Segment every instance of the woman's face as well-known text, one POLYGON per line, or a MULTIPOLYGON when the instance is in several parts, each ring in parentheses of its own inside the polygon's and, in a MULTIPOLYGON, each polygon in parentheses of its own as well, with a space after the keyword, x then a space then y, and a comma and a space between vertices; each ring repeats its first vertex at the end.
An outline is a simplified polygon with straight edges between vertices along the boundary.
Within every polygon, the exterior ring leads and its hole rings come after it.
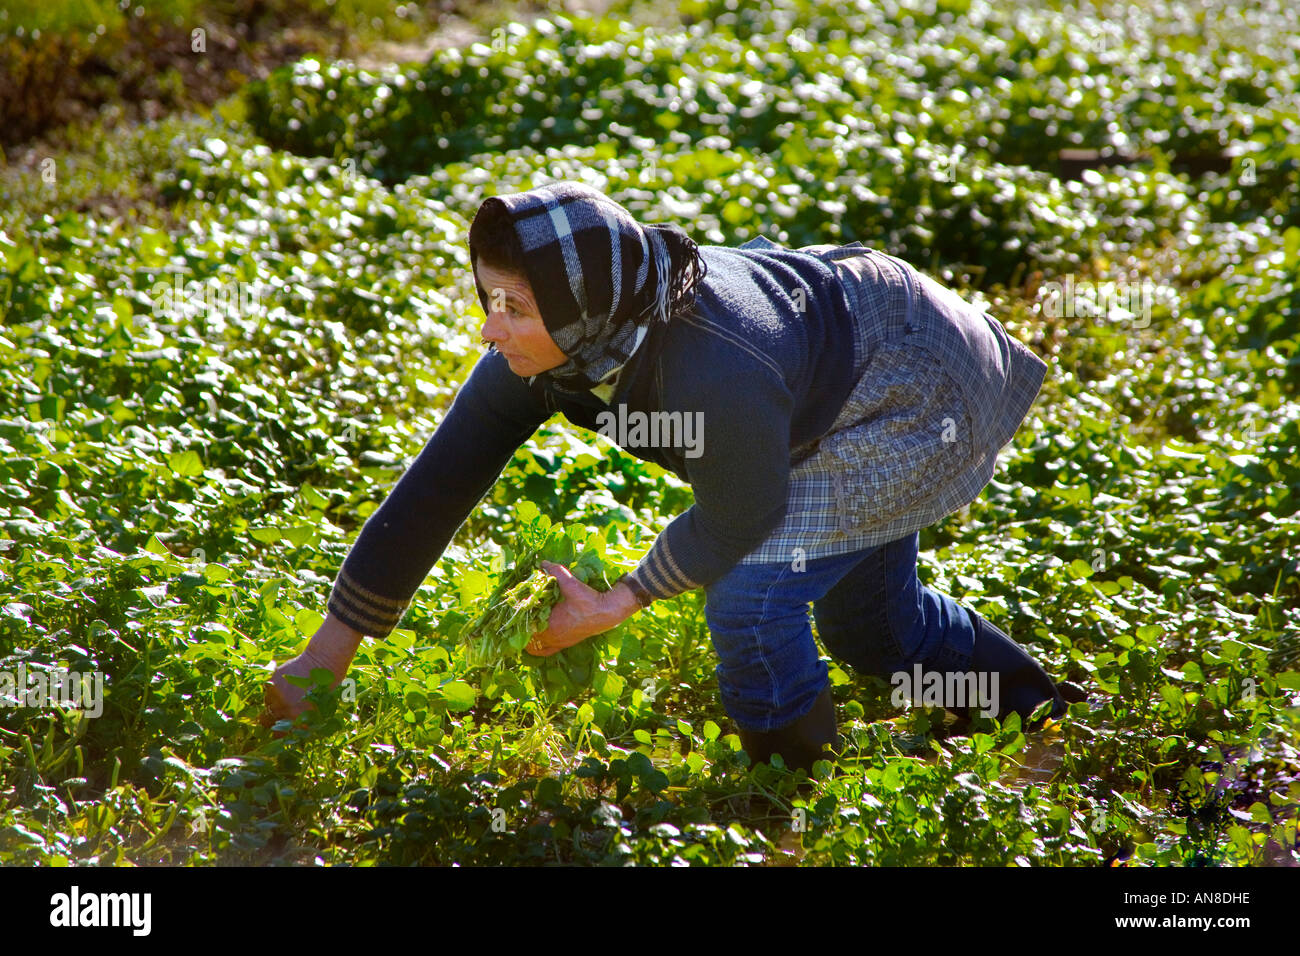
POLYGON ((521 377, 529 377, 555 368, 567 362, 567 356, 557 347, 546 329, 526 278, 519 273, 497 269, 480 259, 476 266, 476 278, 487 292, 489 311, 481 333, 485 341, 494 343, 506 359, 512 372, 521 377))

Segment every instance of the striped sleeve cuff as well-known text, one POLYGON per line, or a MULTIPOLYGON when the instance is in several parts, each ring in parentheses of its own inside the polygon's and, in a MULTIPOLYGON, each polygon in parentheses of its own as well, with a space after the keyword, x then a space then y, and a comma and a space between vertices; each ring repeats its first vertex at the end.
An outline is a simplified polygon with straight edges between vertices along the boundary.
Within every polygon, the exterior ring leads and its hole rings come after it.
POLYGON ((632 573, 641 587, 655 600, 665 600, 703 585, 695 581, 682 571, 673 555, 666 539, 666 534, 660 534, 644 558, 632 573))
POLYGON ((341 568, 327 602, 327 609, 344 623, 355 630, 373 638, 383 638, 396 628, 410 602, 382 596, 361 586, 341 568))

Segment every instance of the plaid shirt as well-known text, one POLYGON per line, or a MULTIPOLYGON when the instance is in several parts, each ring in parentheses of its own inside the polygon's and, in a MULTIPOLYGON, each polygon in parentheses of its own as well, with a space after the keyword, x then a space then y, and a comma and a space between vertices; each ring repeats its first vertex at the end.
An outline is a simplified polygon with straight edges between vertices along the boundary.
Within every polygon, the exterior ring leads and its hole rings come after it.
MULTIPOLYGON (((741 564, 779 563, 843 554, 884 544, 926 527, 974 500, 992 477, 998 449, 1011 439, 1041 386, 1047 365, 987 314, 977 317, 969 303, 900 260, 856 244, 801 249, 837 265, 857 318, 854 359, 860 379, 827 436, 795 451, 786 515, 765 541, 742 559, 741 564)), ((746 245, 773 245, 761 238, 746 245)))

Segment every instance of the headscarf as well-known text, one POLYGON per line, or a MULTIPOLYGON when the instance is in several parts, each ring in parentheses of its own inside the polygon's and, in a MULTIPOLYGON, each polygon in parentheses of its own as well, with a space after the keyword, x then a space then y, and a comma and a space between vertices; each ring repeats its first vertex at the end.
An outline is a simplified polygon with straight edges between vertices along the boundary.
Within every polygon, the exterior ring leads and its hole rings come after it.
MULTIPOLYGON (((478 213, 497 203, 506 209, 523 249, 526 275, 546 329, 568 361, 545 374, 563 391, 590 391, 623 366, 655 323, 664 323, 692 303, 696 286, 708 271, 694 241, 675 224, 640 225, 626 208, 585 183, 566 180, 519 193, 487 198, 478 213)), ((485 311, 489 311, 487 293, 475 276, 476 287, 485 311)), ((471 248, 472 267, 478 258, 471 248)))

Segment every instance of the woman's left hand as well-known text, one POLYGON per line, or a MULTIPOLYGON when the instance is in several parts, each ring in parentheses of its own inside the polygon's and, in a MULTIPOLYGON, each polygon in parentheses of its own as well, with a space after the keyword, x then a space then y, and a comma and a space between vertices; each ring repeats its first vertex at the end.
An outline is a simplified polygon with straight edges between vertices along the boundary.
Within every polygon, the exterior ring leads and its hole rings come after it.
POLYGON ((611 629, 641 608, 626 584, 620 583, 608 592, 598 592, 577 579, 565 566, 543 561, 541 567, 556 579, 563 598, 552 609, 546 629, 535 634, 525 649, 534 656, 548 657, 587 638, 611 629))

